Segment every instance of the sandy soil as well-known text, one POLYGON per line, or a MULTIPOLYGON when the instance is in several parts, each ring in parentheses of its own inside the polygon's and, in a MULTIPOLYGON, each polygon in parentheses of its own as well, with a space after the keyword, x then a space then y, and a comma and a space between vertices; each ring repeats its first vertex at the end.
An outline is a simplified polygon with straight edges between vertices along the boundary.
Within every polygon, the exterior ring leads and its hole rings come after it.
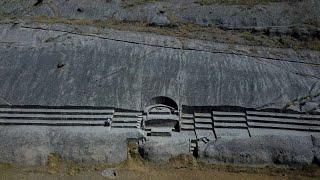
POLYGON ((78 173, 74 175, 67 173, 62 172, 58 173, 43 172, 33 169, 20 169, 0 170, 1 175, 0 179, 28 179, 32 180, 39 179, 46 179, 50 180, 59 179, 75 180, 86 179, 134 179, 150 179, 154 180, 175 179, 182 179, 187 180, 196 179, 200 180, 211 179, 224 179, 228 180, 235 179, 239 180, 256 179, 266 180, 273 179, 319 179, 320 176, 315 177, 307 176, 300 175, 296 176, 289 174, 278 174, 270 175, 272 174, 246 173, 241 172, 239 173, 235 173, 224 171, 218 171, 214 169, 208 170, 182 168, 184 169, 168 168, 157 168, 159 169, 138 170, 124 169, 120 169, 116 170, 117 174, 115 178, 106 178, 101 175, 101 171, 98 170, 94 171, 85 171, 78 173))
POLYGON ((251 167, 219 165, 207 165, 199 162, 191 156, 184 155, 171 159, 169 164, 161 165, 152 164, 143 160, 139 156, 129 155, 127 161, 120 164, 112 166, 103 164, 89 166, 82 164, 78 164, 61 160, 58 155, 53 155, 48 158, 48 163, 46 166, 34 167, 20 167, 7 164, 0 164, 0 179, 25 179, 29 180, 46 179, 50 180, 63 179, 71 180, 94 179, 125 179, 135 180, 148 179, 152 180, 177 179, 189 180, 194 179, 200 180, 211 179, 222 179, 231 180, 235 179, 240 180, 257 179, 261 180, 278 179, 320 179, 320 167, 315 165, 304 167, 297 167, 293 168, 287 167, 251 167), (107 178, 102 176, 101 173, 103 169, 114 168, 116 173, 115 178, 107 178))

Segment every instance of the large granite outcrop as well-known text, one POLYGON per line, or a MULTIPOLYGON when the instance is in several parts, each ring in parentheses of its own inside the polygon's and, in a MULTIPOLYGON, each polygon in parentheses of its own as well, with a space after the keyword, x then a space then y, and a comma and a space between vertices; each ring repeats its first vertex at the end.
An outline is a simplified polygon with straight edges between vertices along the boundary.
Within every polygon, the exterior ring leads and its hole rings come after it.
POLYGON ((0 25, 0 36, 1 40, 0 49, 0 77, 2 81, 0 85, 0 97, 9 104, 24 105, 47 105, 104 106, 140 110, 155 96, 168 96, 180 105, 199 106, 219 106, 223 105, 240 106, 248 108, 289 108, 299 111, 307 110, 311 111, 318 108, 319 104, 320 83, 319 78, 320 53, 316 51, 304 50, 282 49, 223 44, 196 40, 186 40, 182 41, 177 38, 144 33, 125 32, 106 29, 99 35, 93 34, 99 30, 82 26, 73 27, 61 24, 48 25, 34 24, 19 24, 13 25, 9 23, 0 25), (311 102, 312 108, 302 108, 311 102))
POLYGON ((117 130, 110 130, 104 127, 77 127, 73 126, 69 127, 27 126, 0 126, 0 138, 1 142, 0 147, 0 162, 13 163, 24 165, 46 165, 49 154, 57 154, 66 160, 70 160, 74 162, 83 163, 105 163, 112 164, 119 163, 127 159, 127 145, 128 139, 138 139, 144 137, 139 131, 117 130))
POLYGON ((220 139, 209 143, 201 148, 199 153, 202 160, 210 163, 245 164, 276 164, 299 165, 305 165, 310 164, 314 161, 313 144, 310 136, 297 136, 293 135, 291 136, 257 136, 249 138, 220 139))
POLYGON ((189 143, 190 142, 185 139, 173 138, 148 138, 150 139, 140 146, 141 152, 140 152, 143 158, 152 162, 157 163, 165 163, 169 161, 170 159, 182 154, 189 154, 189 143))
MULTIPOLYGON (((316 0, 281 1, 276 3, 263 3, 244 5, 230 5, 225 3, 206 5, 191 0, 155 1, 102 1, 94 0, 89 2, 80 0, 35 1, 24 0, 20 1, 0 1, 1 22, 0 27, 0 105, 78 106, 109 107, 141 111, 155 99, 167 97, 176 102, 180 111, 182 106, 203 110, 210 107, 238 106, 244 108, 290 110, 311 113, 320 112, 320 52, 306 49, 272 48, 181 38, 147 33, 112 30, 88 25, 103 23, 107 21, 142 22, 154 27, 161 26, 175 27, 180 24, 194 24, 202 26, 216 26, 234 29, 269 29, 275 33, 290 35, 293 26, 299 26, 298 34, 317 36, 320 17, 320 2, 316 0), (77 25, 63 22, 65 18, 77 21, 77 25), (305 24, 311 25, 314 34, 308 32, 308 28, 305 24), (58 19, 56 23, 51 19, 42 16, 54 17, 58 19)), ((118 163, 126 159, 128 139, 138 140, 147 136, 139 129, 129 130, 112 129, 108 127, 72 126, 64 127, 29 124, 25 127, 11 124, 9 120, 0 126, 0 162, 10 162, 33 165, 46 163, 48 155, 55 153, 77 162, 93 162, 118 163)), ((245 132, 245 136, 222 138, 204 138, 208 143, 191 148, 191 139, 194 144, 201 135, 194 132, 182 138, 164 138, 147 138, 140 147, 145 158, 155 162, 165 162, 175 155, 193 152, 205 161, 212 163, 274 164, 304 165, 319 161, 319 139, 311 133, 312 129, 299 129, 303 133, 281 134, 284 123, 282 130, 276 131, 262 130, 256 127, 245 132), (270 136, 274 131, 276 136, 270 136)), ((291 122, 298 124, 304 120, 298 119, 291 122)), ((207 129, 213 137, 213 122, 212 129, 207 129)), ((117 118, 123 120, 125 115, 117 118)))

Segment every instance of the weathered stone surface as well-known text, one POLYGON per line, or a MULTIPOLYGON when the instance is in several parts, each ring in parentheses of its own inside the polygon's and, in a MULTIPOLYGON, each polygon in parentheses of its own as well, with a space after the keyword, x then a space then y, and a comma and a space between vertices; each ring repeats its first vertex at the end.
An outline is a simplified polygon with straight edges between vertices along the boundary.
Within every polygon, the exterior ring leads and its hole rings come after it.
POLYGON ((122 162, 127 158, 127 138, 136 139, 143 137, 138 131, 123 131, 119 130, 115 131, 111 131, 104 127, 61 127, 29 126, 2 126, 0 128, 0 149, 1 157, 0 162, 11 163, 18 163, 22 165, 32 165, 45 164, 47 161, 47 156, 52 153, 57 153, 64 159, 71 160, 76 162, 93 163, 110 163, 110 164, 122 162))
MULTIPOLYGON (((156 96, 166 96, 172 98, 180 106, 238 106, 261 109, 265 108, 290 109, 297 111, 319 111, 320 78, 320 53, 316 51, 258 47, 171 37, 145 33, 119 31, 84 25, 89 21, 95 25, 107 22, 91 20, 107 20, 136 21, 155 26, 166 26, 173 27, 179 24, 190 25, 194 24, 212 27, 270 29, 271 34, 289 34, 298 39, 305 39, 319 34, 320 4, 318 0, 307 0, 249 5, 230 5, 222 4, 201 5, 193 0, 152 1, 152 2, 136 0, 124 1, 100 1, 68 0, 45 1, 37 4, 30 0, 14 1, 5 0, 0 2, 0 15, 5 15, 5 21, 1 21, 0 30, 0 104, 58 106, 68 105, 83 106, 109 106, 117 108, 141 110, 156 96), (80 25, 75 25, 50 22, 56 20, 62 22, 71 17, 80 25), (48 22, 48 24, 30 23, 31 17, 48 22), (20 17, 21 23, 8 23, 8 19, 20 17), (292 25, 299 26, 295 33, 292 25), (51 19, 40 16, 57 17, 51 19), (314 26, 309 28, 305 24, 314 26)), ((217 140, 209 124, 195 125, 209 130, 204 131, 200 130, 178 134, 172 131, 172 138, 149 138, 141 147, 144 157, 155 162, 166 162, 173 156, 190 153, 189 140, 204 136, 213 141, 208 144, 204 141, 200 143, 200 157, 211 163, 275 164, 310 164, 313 160, 320 162, 320 147, 317 136, 311 140, 308 131, 277 130, 250 128, 251 139, 246 131, 217 130, 218 137, 225 137, 217 140)), ((46 164, 48 154, 57 153, 63 158, 79 162, 91 162, 117 163, 127 159, 127 139, 137 139, 143 136, 138 130, 120 130, 114 131, 104 127, 0 126, 0 162, 10 162, 29 165, 46 164)))
POLYGON ((314 135, 311 137, 313 142, 314 147, 313 152, 314 150, 314 159, 315 163, 320 164, 320 135, 314 135))
POLYGON ((158 138, 153 138, 155 139, 150 139, 147 141, 140 147, 142 155, 144 158, 153 162, 160 163, 164 163, 168 162, 170 158, 177 156, 181 154, 189 154, 189 142, 184 139, 180 139, 172 138, 173 139, 165 138, 167 139, 163 138, 162 139, 158 138))
MULTIPOLYGON (((0 96, 12 104, 47 105, 106 106, 139 110, 143 109, 150 99, 157 96, 167 96, 176 101, 178 105, 203 106, 233 105, 251 108, 283 108, 289 103, 297 99, 309 96, 320 91, 319 83, 320 67, 309 63, 319 64, 320 53, 306 50, 298 51, 257 47, 258 55, 251 55, 249 46, 236 46, 231 51, 227 44, 215 43, 193 40, 186 40, 181 50, 181 43, 177 38, 143 33, 125 32, 108 30, 108 36, 83 35, 70 32, 64 32, 64 26, 52 25, 55 30, 37 29, 38 25, 22 26, 1 25, 0 30, 1 43, 0 48, 1 72, 0 96), (280 55, 270 55, 273 51, 280 55)), ((40 26, 38 27, 50 29, 49 26, 40 26)))
POLYGON ((112 169, 108 168, 110 169, 106 169, 101 172, 101 174, 103 177, 110 178, 114 179, 116 176, 116 174, 115 169, 112 169))
POLYGON ((312 164, 314 156, 313 149, 313 144, 310 136, 292 136, 260 136, 249 138, 225 139, 219 139, 215 141, 209 143, 202 149, 200 149, 200 155, 202 160, 212 163, 225 163, 248 164, 276 164, 297 165, 312 164))

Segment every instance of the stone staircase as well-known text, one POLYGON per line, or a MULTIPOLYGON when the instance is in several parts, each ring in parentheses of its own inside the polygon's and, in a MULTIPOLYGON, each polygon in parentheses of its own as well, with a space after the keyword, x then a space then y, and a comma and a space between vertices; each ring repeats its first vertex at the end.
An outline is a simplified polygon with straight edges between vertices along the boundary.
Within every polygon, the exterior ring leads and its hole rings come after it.
POLYGON ((214 129, 218 138, 225 137, 243 136, 250 137, 250 133, 249 132, 246 118, 246 114, 242 112, 230 112, 218 111, 214 111, 212 112, 213 118, 214 129))
POLYGON ((195 131, 195 125, 194 118, 193 114, 187 114, 183 113, 181 117, 181 128, 180 126, 181 131, 195 131))
POLYGON ((107 120, 113 117, 114 109, 102 108, 80 107, 51 107, 29 106, 11 106, 9 107, 0 107, 0 125, 35 125, 58 126, 105 126, 107 120))
POLYGON ((212 117, 213 116, 209 113, 194 113, 195 129, 197 139, 205 137, 209 139, 210 140, 214 140, 216 139, 216 135, 214 131, 212 117))
POLYGON ((272 112, 252 111, 246 111, 247 116, 247 121, 249 129, 252 135, 256 135, 282 133, 320 133, 320 115, 297 114, 281 113, 272 112))
POLYGON ((111 126, 113 128, 140 128, 141 126, 142 117, 142 112, 124 112, 116 111, 114 114, 111 126))

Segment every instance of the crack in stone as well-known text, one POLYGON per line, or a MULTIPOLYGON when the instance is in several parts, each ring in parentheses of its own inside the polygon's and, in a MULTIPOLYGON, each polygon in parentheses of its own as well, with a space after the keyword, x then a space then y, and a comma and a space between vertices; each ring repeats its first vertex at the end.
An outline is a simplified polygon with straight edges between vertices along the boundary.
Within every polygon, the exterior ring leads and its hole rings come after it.
POLYGON ((279 61, 291 63, 295 63, 300 64, 313 66, 320 67, 320 63, 303 62, 285 59, 276 58, 259 56, 245 54, 243 53, 228 52, 220 51, 210 51, 193 48, 179 47, 166 46, 153 44, 137 42, 133 41, 117 39, 99 35, 81 33, 63 30, 59 30, 46 28, 38 27, 33 27, 22 25, 21 24, 21 28, 39 30, 49 31, 62 32, 76 35, 92 37, 108 40, 113 41, 126 43, 139 45, 143 45, 153 47, 166 48, 170 49, 183 50, 200 52, 216 54, 224 54, 242 56, 271 60, 275 61, 279 61))

